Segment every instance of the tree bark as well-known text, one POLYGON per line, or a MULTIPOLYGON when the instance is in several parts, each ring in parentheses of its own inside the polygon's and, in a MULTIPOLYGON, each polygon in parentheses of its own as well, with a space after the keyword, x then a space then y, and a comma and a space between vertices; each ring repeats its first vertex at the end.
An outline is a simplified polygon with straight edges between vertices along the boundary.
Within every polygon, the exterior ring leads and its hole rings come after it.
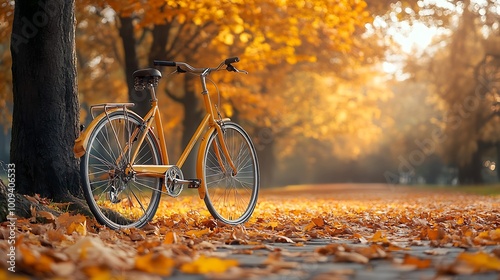
POLYGON ((483 167, 482 162, 482 155, 485 149, 486 145, 484 142, 479 141, 477 151, 473 154, 470 162, 464 166, 459 167, 459 180, 460 184, 480 184, 485 183, 482 176, 481 171, 483 167))
POLYGON ((119 17, 120 21, 119 32, 122 42, 124 53, 125 69, 125 73, 128 90, 129 101, 136 104, 132 109, 140 115, 143 116, 148 112, 150 105, 150 97, 147 91, 135 91, 134 84, 133 72, 139 69, 139 64, 136 51, 136 39, 134 33, 134 29, 133 18, 129 17, 119 17))
POLYGON ((31 202, 27 198, 20 194, 14 194, 9 197, 9 194, 7 187, 1 179, 0 182, 0 222, 7 221, 8 216, 15 216, 25 218, 32 218, 32 208, 37 211, 46 211, 58 216, 59 214, 58 212, 43 205, 38 203, 31 202), (13 203, 15 205, 15 209, 11 215, 8 205, 9 198, 10 200, 14 199, 16 201, 13 203))
POLYGON ((495 144, 496 154, 496 166, 498 166, 498 168, 496 168, 497 179, 500 183, 500 142, 496 142, 495 144))
POLYGON ((170 25, 165 23, 166 24, 158 24, 154 26, 152 33, 153 40, 151 45, 149 54, 148 59, 148 64, 152 65, 154 59, 163 60, 169 60, 174 58, 167 58, 168 52, 167 54, 166 48, 169 38, 169 33, 170 25))
POLYGON ((15 164, 16 188, 17 193, 32 195, 36 193, 55 200, 66 200, 71 194, 80 195, 78 161, 73 154, 73 144, 78 134, 79 114, 79 105, 77 93, 77 79, 75 56, 75 28, 74 1, 55 0, 25 1, 16 0, 11 41, 13 88, 13 115, 11 149, 11 163, 15 164))
POLYGON ((270 134, 271 130, 267 128, 257 128, 258 133, 258 137, 253 140, 256 148, 260 170, 261 186, 266 187, 270 187, 274 185, 274 175, 276 171, 275 142, 270 134))
POLYGON ((9 132, 10 128, 6 128, 5 126, 1 125, 0 126, 0 161, 8 162, 9 160, 9 150, 10 138, 10 134, 9 132))
MULTIPOLYGON (((180 102, 184 109, 184 117, 182 122, 183 126, 183 130, 181 144, 181 148, 183 149, 186 147, 197 128, 203 116, 203 112, 200 108, 199 104, 200 99, 196 95, 200 93, 196 92, 194 83, 198 81, 196 76, 184 75, 184 88, 185 90, 184 95, 181 99, 180 102)), ((191 153, 191 154, 186 161, 183 167, 183 171, 188 178, 195 178, 196 157, 196 153, 191 153)))

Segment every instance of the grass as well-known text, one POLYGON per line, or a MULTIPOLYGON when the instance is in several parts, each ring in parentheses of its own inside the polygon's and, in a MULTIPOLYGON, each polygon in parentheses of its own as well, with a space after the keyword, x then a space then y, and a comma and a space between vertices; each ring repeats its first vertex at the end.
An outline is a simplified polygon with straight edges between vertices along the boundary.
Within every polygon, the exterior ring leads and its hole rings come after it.
POLYGON ((498 184, 493 184, 491 185, 474 185, 458 186, 456 187, 457 191, 468 193, 483 195, 494 196, 500 195, 500 185, 498 184))
POLYGON ((443 191, 458 192, 481 195, 490 196, 500 196, 500 184, 485 184, 483 185, 460 185, 456 186, 442 185, 430 185, 418 186, 424 189, 431 190, 431 189, 443 191))

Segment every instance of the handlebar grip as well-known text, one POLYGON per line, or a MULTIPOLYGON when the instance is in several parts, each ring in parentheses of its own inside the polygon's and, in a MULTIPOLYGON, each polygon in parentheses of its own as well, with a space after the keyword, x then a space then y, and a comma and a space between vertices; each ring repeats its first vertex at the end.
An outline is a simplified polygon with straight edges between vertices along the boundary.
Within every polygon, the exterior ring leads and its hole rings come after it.
POLYGON ((176 66, 176 62, 172 61, 168 61, 154 60, 153 63, 155 66, 165 66, 174 67, 176 66))
POLYGON ((224 62, 225 65, 230 65, 228 64, 239 62, 239 57, 230 57, 232 58, 227 58, 224 62))

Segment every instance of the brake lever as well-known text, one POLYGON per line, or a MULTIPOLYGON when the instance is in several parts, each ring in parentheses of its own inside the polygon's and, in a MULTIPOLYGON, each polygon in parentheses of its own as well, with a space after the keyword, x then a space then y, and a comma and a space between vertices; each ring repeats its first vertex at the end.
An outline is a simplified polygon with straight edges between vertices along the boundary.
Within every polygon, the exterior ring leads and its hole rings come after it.
POLYGON ((226 68, 227 71, 241 73, 248 74, 248 71, 242 70, 240 70, 236 68, 231 64, 228 64, 226 68))
POLYGON ((249 74, 248 73, 248 71, 244 70, 235 69, 237 73, 249 74))

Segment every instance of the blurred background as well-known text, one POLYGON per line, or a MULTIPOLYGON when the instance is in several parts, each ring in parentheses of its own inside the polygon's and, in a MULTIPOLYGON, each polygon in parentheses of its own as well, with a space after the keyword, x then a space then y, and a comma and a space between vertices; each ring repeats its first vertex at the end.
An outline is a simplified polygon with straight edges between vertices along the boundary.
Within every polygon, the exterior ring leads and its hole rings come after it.
MULTIPOLYGON (((214 67, 227 57, 240 56, 237 68, 249 71, 249 75, 221 72, 211 76, 216 86, 208 88, 224 115, 243 125, 251 135, 257 148, 264 187, 293 184, 339 182, 375 182, 397 184, 430 184, 445 185, 495 183, 500 179, 500 172, 496 166, 500 156, 500 0, 436 0, 414 1, 368 0, 227 0, 173 1, 144 0, 106 1, 76 0, 76 52, 81 124, 88 124, 91 119, 88 108, 94 103, 135 101, 138 113, 144 113, 149 105, 149 97, 133 88, 132 71, 152 66, 152 59, 184 61, 198 67, 214 67)), ((203 112, 197 77, 185 75, 167 75, 174 69, 164 68, 158 92, 171 160, 175 162, 201 119, 203 112)), ((0 3, 0 161, 9 162, 10 131, 12 110, 12 89, 10 43, 19 38, 11 37, 14 0, 0 3)), ((186 167, 189 174, 193 159, 186 167)))

